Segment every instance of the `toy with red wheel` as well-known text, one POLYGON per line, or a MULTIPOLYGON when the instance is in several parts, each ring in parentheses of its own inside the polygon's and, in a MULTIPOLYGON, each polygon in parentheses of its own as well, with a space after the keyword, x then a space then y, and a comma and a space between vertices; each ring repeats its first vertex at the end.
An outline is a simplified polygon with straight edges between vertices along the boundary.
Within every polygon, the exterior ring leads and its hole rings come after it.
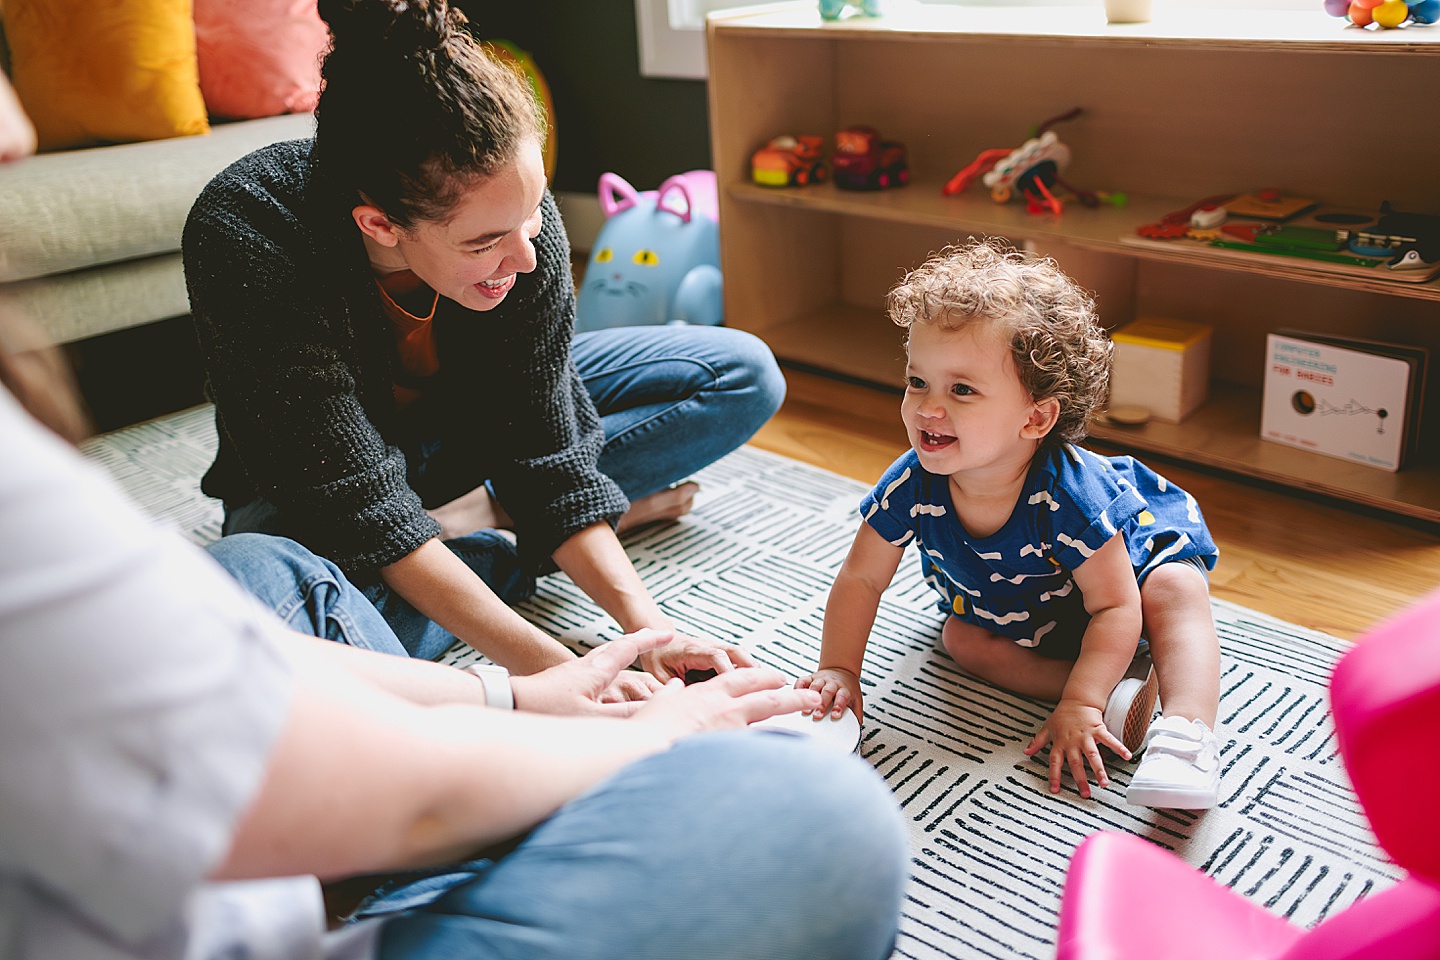
POLYGON ((874 128, 866 126, 853 126, 837 132, 833 161, 835 186, 850 190, 877 190, 901 186, 909 182, 908 158, 905 145, 897 141, 884 140, 874 128))

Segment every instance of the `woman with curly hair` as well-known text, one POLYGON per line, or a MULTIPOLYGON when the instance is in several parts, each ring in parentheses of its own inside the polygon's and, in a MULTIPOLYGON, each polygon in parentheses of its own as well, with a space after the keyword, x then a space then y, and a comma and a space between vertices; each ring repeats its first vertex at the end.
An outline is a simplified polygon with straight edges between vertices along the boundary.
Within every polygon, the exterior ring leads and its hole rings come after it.
POLYGON ((1108 394, 1111 346, 1088 295, 1048 260, 1035 260, 989 240, 947 249, 908 275, 889 295, 889 316, 909 332, 903 418, 912 448, 897 460, 860 504, 863 522, 826 604, 820 668, 796 685, 821 691, 820 715, 862 709, 858 674, 881 594, 890 583, 908 543, 918 545, 924 578, 941 595, 944 649, 967 671, 1000 687, 1059 703, 1023 752, 1032 757, 1049 743, 1049 788, 1056 793, 1067 765, 1083 798, 1091 796, 1087 763, 1102 788, 1110 785, 1098 747, 1104 745, 1126 760, 1145 750, 1125 795, 1130 804, 1202 810, 1217 802, 1219 647, 1209 607, 1208 574, 1219 556, 1193 497, 1130 457, 1103 457, 1077 445, 1108 394), (1158 692, 1165 717, 1150 725, 1158 692))
MULTIPOLYGON (((543 171, 544 116, 524 78, 490 57, 444 0, 320 0, 319 11, 331 28, 314 138, 272 145, 239 160, 209 183, 190 214, 182 239, 186 277, 221 443, 202 489, 225 503, 225 534, 273 534, 224 541, 215 555, 278 611, 315 609, 343 576, 361 588, 390 623, 408 655, 433 660, 459 637, 517 675, 573 660, 574 654, 509 608, 534 591, 535 576, 559 567, 628 633, 644 628, 676 631, 675 641, 640 658, 648 673, 627 671, 613 696, 641 700, 666 680, 693 671, 725 672, 754 662, 740 647, 689 635, 653 599, 621 547, 615 529, 675 517, 689 510, 696 487, 684 478, 744 443, 779 407, 785 384, 771 353, 752 335, 724 328, 631 327, 574 336, 574 291, 568 242, 543 171)), ((334 638, 366 643, 341 623, 334 638)))

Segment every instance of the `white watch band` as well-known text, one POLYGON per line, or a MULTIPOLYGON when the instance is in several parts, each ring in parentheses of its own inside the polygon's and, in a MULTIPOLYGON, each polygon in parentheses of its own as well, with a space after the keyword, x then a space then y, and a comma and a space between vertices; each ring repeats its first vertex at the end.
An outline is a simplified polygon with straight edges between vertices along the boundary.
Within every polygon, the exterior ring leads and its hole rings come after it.
POLYGON ((472 663, 463 669, 473 674, 482 682, 485 693, 486 705, 500 709, 514 710, 514 699, 508 670, 502 666, 491 664, 472 663))

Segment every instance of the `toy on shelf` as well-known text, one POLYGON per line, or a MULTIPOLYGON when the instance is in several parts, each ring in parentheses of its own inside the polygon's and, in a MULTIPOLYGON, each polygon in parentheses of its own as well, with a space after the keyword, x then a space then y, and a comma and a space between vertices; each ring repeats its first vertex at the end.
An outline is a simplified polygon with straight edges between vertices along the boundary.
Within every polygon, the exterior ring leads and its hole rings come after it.
POLYGON ((1136 228, 1135 234, 1149 241, 1192 241, 1223 250, 1294 257, 1335 265, 1344 272, 1374 275, 1376 269, 1385 268, 1395 279, 1418 282, 1440 274, 1440 216, 1399 212, 1384 202, 1376 213, 1326 206, 1310 198, 1286 195, 1274 187, 1248 194, 1211 196, 1136 228))
POLYGON ((640 193, 615 173, 601 174, 598 191, 602 209, 607 218, 596 239, 578 296, 576 330, 582 332, 621 326, 688 323, 718 326, 723 320, 722 289, 718 240, 718 194, 713 171, 695 170, 669 177, 657 190, 640 193))
POLYGON ((785 136, 775 137, 751 156, 752 180, 759 185, 779 187, 823 182, 827 177, 827 167, 822 161, 823 139, 818 136, 785 136))
POLYGON ((1405 24, 1428 25, 1440 21, 1440 0, 1324 0, 1324 8, 1331 16, 1346 18, 1355 26, 1363 28, 1373 23, 1380 28, 1397 28, 1405 24))
POLYGON ((1071 160, 1070 150, 1049 128, 1057 123, 1072 119, 1082 113, 1081 107, 1047 120, 1036 130, 1036 135, 1017 148, 985 149, 968 165, 956 173, 941 189, 945 196, 957 195, 979 177, 996 203, 1007 203, 1017 194, 1026 200, 1028 212, 1062 214, 1064 205, 1054 189, 1060 187, 1072 194, 1085 206, 1094 207, 1103 202, 1123 207, 1126 195, 1119 193, 1101 193, 1077 189, 1064 181, 1059 174, 1071 160))
POLYGON ((1379 218, 1367 229, 1341 229, 1336 232, 1352 252, 1384 256, 1388 258, 1387 265, 1391 270, 1419 270, 1435 266, 1440 260, 1440 216, 1394 211, 1387 201, 1382 203, 1379 218))
POLYGON ((864 16, 877 17, 881 15, 881 0, 854 0, 850 3, 845 0, 819 0, 819 9, 822 19, 828 21, 834 21, 839 19, 848 7, 853 9, 859 14, 864 16))
POLYGON ((905 185, 909 178, 906 146, 897 141, 883 140, 874 128, 866 126, 853 126, 837 132, 833 162, 836 187, 852 190, 876 190, 905 185))

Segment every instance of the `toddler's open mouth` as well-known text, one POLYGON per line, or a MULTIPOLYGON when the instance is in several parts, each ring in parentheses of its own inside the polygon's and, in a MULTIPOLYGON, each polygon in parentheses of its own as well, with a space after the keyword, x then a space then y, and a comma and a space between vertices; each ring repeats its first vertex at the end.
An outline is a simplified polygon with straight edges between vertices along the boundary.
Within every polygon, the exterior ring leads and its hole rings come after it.
POLYGON ((942 448, 954 442, 956 438, 952 436, 938 434, 923 430, 919 430, 923 449, 928 450, 933 450, 942 448))

